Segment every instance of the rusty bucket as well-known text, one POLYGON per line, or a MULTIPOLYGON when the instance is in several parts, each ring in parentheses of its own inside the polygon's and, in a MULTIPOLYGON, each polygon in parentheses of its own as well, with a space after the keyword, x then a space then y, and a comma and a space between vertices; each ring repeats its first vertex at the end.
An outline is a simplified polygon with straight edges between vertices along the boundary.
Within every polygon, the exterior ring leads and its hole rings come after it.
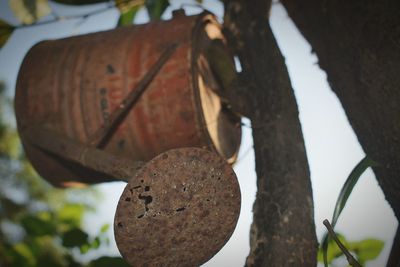
POLYGON ((159 154, 172 148, 191 147, 207 148, 216 152, 231 163, 235 160, 240 143, 241 132, 238 125, 239 119, 231 114, 225 107, 217 93, 219 85, 210 68, 204 51, 216 40, 225 41, 221 31, 221 27, 212 14, 206 13, 195 16, 186 16, 177 12, 171 20, 154 22, 58 40, 40 42, 29 51, 20 69, 16 90, 15 105, 18 129, 28 157, 40 174, 54 185, 62 186, 72 182, 95 183, 113 180, 114 178, 86 168, 67 160, 61 156, 42 151, 32 144, 32 138, 28 139, 31 127, 44 127, 52 132, 83 144, 92 145, 112 154, 135 161, 147 161, 159 154))

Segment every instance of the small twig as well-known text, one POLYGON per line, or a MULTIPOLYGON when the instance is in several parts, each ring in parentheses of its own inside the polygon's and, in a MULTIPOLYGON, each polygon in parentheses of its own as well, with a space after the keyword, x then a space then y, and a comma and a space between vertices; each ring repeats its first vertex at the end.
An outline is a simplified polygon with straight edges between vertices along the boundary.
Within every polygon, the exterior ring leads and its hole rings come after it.
POLYGON ((42 21, 31 24, 22 24, 14 26, 12 26, 16 29, 26 28, 31 27, 54 23, 64 20, 78 19, 81 18, 86 19, 91 16, 99 14, 107 11, 116 6, 113 4, 108 4, 106 7, 99 9, 83 14, 72 15, 66 16, 60 16, 56 14, 53 11, 53 19, 42 21))
POLYGON ((362 267, 360 263, 355 259, 347 249, 341 242, 338 238, 333 229, 333 228, 330 223, 326 218, 323 222, 323 223, 326 227, 330 235, 334 240, 345 256, 346 256, 347 260, 351 266, 358 267, 362 267))

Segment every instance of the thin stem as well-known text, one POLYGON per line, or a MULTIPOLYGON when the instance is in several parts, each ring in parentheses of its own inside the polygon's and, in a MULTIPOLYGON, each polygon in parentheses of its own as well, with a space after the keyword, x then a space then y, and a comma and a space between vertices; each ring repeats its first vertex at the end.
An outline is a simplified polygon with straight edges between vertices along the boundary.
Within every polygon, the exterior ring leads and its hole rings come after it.
POLYGON ((347 249, 341 242, 338 238, 333 229, 333 228, 327 219, 326 218, 323 222, 323 223, 326 227, 330 235, 334 240, 345 256, 346 256, 347 260, 351 266, 358 267, 362 267, 360 263, 355 259, 347 249))
POLYGON ((78 19, 79 18, 86 19, 91 16, 106 12, 107 11, 116 6, 110 2, 106 7, 99 9, 83 14, 72 15, 66 16, 59 16, 55 14, 54 13, 54 18, 49 20, 37 22, 33 24, 29 24, 27 25, 23 24, 14 26, 15 29, 18 29, 31 27, 44 25, 53 23, 58 22, 64 20, 78 19))

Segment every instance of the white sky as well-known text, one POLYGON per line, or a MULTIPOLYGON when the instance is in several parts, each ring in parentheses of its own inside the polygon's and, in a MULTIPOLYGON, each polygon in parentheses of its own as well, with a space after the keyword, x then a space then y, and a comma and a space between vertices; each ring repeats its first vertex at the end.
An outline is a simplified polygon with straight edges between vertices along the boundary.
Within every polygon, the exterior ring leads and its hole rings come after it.
MULTIPOLYGON (((319 239, 325 230, 322 224, 323 219, 332 217, 333 209, 341 187, 353 167, 363 158, 364 154, 335 95, 330 89, 324 72, 318 68, 318 59, 311 52, 311 48, 298 31, 280 4, 274 4, 271 13, 271 24, 275 35, 286 61, 300 111, 300 115, 310 167, 315 206, 315 220, 319 239)), ((376 261, 370 262, 367 266, 384 266, 390 249, 397 225, 393 212, 387 204, 372 172, 368 170, 361 178, 352 194, 336 228, 338 232, 342 233, 350 240, 358 240, 371 237, 386 241, 384 251, 376 261)), ((19 30, 15 32, 7 44, 0 51, 0 79, 6 82, 9 95, 13 96, 18 69, 25 54, 33 44, 41 40, 58 38, 113 28, 118 18, 118 11, 112 10, 92 17, 85 21, 76 20, 19 30)), ((208 267, 231 266, 229 267, 243 266, 249 250, 249 230, 252 218, 251 210, 256 191, 254 165, 254 153, 252 149, 246 153, 252 146, 251 130, 243 127, 243 139, 238 162, 235 167, 242 193, 242 205, 241 214, 236 230, 228 243, 217 255, 204 265, 208 267)), ((121 182, 98 185, 105 193, 106 199, 98 206, 99 214, 87 217, 86 226, 89 232, 95 233, 106 222, 112 224, 116 204, 124 186, 121 182)), ((8 9, 7 0, 0 0, 0 18, 16 24, 17 22, 8 9)), ((203 2, 207 8, 218 16, 222 16, 223 8, 219 1, 207 0, 203 2)), ((168 9, 163 18, 168 19, 172 9, 190 1, 171 1, 173 7, 168 9)), ((143 23, 147 20, 145 12, 140 12, 136 19, 135 23, 143 23)), ((76 8, 64 8, 62 14, 76 14, 76 8)), ((187 7, 187 13, 197 13, 202 11, 198 8, 187 7)), ((114 249, 106 252, 114 255, 118 251, 114 249)), ((78 11, 84 13, 85 9, 80 7, 78 11)), ((56 8, 60 6, 52 4, 56 8)))

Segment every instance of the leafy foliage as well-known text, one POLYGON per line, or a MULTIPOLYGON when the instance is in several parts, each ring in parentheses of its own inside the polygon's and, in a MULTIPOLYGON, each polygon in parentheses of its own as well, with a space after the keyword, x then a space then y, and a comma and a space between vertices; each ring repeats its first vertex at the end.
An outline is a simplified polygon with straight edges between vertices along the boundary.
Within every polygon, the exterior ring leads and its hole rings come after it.
POLYGON ((366 239, 356 242, 349 242, 349 248, 356 254, 361 265, 364 265, 366 261, 372 260, 378 257, 384 246, 384 242, 380 240, 374 239, 366 239))
MULTIPOLYGON (((0 83, 0 197, 0 266, 15 267, 23 267, 45 266, 64 267, 99 266, 79 262, 74 251, 78 250, 83 254, 109 244, 107 233, 110 225, 105 225, 101 228, 96 236, 91 236, 81 228, 82 220, 85 213, 93 208, 84 203, 70 200, 69 190, 55 189, 37 175, 25 157, 15 128, 8 124, 5 118, 11 102, 3 96, 4 85, 0 83)), ((116 262, 115 267, 126 265, 120 257, 106 257, 98 259, 100 263, 107 259, 116 262)), ((97 193, 91 188, 78 190, 85 190, 85 198, 95 197, 97 193)))
POLYGON ((374 161, 367 157, 365 157, 360 161, 352 171, 346 181, 343 187, 340 192, 338 199, 336 203, 334 212, 332 220, 332 224, 333 228, 335 226, 340 215, 342 211, 345 206, 348 199, 356 184, 361 176, 364 172, 364 171, 370 167, 376 166, 378 165, 374 161))
POLYGON ((67 231, 62 234, 62 242, 63 246, 70 248, 76 247, 80 247, 88 243, 88 234, 80 229, 78 228, 74 228, 67 231))
MULTIPOLYGON (((114 2, 116 8, 121 12, 117 23, 117 27, 132 24, 136 14, 137 14, 138 10, 144 7, 147 9, 149 16, 151 20, 159 20, 169 4, 169 0, 116 0, 112 1, 108 0, 50 0, 52 1, 61 4, 77 6, 114 2)), ((41 18, 53 12, 47 0, 9 0, 9 5, 15 16, 22 24, 17 26, 12 25, 0 19, 0 49, 6 43, 15 29, 23 26, 24 25, 29 25, 37 23, 41 18)), ((60 21, 58 20, 67 18, 62 16, 53 20, 46 21, 46 23, 60 21)), ((86 18, 93 13, 82 14, 81 18, 86 18)), ((112 8, 111 4, 108 8, 112 8)), ((196 1, 200 3, 202 1, 196 1)), ((97 12, 93 12, 94 15, 97 12)))
POLYGON ((48 15, 51 11, 50 7, 47 0, 9 0, 9 4, 17 19, 24 24, 31 24, 35 22, 42 17, 48 15))
POLYGON ((124 3, 124 1, 118 0, 116 0, 117 6, 119 8, 120 12, 121 13, 117 23, 117 27, 121 26, 130 25, 133 23, 134 18, 136 14, 143 5, 145 1, 130 1, 129 5, 124 3), (133 2, 137 2, 134 5, 133 2))
MULTIPOLYGON (((82 263, 75 258, 77 250, 83 254, 109 244, 107 233, 109 226, 102 227, 97 235, 93 237, 86 233, 81 227, 82 220, 84 213, 93 208, 84 204, 68 201, 68 191, 54 188, 39 177, 27 160, 23 152, 16 130, 9 125, 4 119, 4 106, 9 105, 11 101, 4 99, 0 85, 0 174, 2 178, 0 182, 0 266, 8 266, 12 267, 23 266, 61 266, 91 266, 95 267, 108 266, 129 266, 119 257, 102 257, 87 264, 82 263)), ((15 26, 0 19, 0 48, 4 45, 13 33, 15 29, 37 23, 42 18, 52 12, 48 0, 9 0, 9 5, 15 16, 22 24, 15 26)), ((114 0, 115 7, 120 11, 120 16, 117 26, 129 25, 133 23, 134 18, 140 8, 146 8, 151 19, 159 19, 170 3, 165 0, 156 1, 134 0, 114 0)), ((109 0, 51 0, 57 3, 78 6, 110 2, 109 0)), ((57 22, 62 16, 45 22, 57 22)), ((83 19, 97 12, 82 15, 83 19)))
MULTIPOLYGON (((361 176, 369 167, 378 166, 378 164, 369 158, 365 157, 359 162, 351 172, 341 190, 335 206, 334 213, 332 219, 332 228, 334 228, 340 216, 340 215, 344 208, 350 195, 358 181, 361 176)), ((330 239, 329 235, 326 233, 322 239, 321 248, 323 259, 324 265, 327 267, 330 262, 328 257, 332 256, 332 253, 329 253, 328 248, 330 244, 334 243, 334 241, 330 239)), ((349 249, 350 248, 343 243, 345 247, 349 249)), ((380 252, 381 248, 376 256, 378 256, 380 252)), ((362 259, 363 260, 370 260, 368 259, 362 259)), ((363 249, 361 246, 359 249, 363 249)), ((357 249, 357 254, 359 252, 357 249)))
POLYGON ((100 258, 95 260, 91 262, 90 267, 109 267, 113 266, 118 267, 130 267, 127 263, 120 258, 110 257, 100 257, 100 258))
POLYGON ((145 3, 149 16, 151 20, 155 20, 160 19, 162 15, 165 10, 169 5, 169 1, 167 0, 146 0, 145 3))
POLYGON ((115 0, 115 3, 121 14, 120 15, 117 25, 117 27, 132 24, 135 16, 139 9, 145 6, 151 20, 156 20, 160 19, 165 10, 169 5, 168 0, 115 0))
POLYGON ((0 49, 5 44, 10 37, 13 32, 15 28, 15 27, 0 19, 0 49))
POLYGON ((100 3, 109 2, 109 0, 51 0, 54 2, 61 3, 59 4, 74 5, 85 5, 96 4, 100 3))
POLYGON ((20 219, 21 225, 24 228, 27 235, 32 236, 39 237, 49 235, 55 235, 57 231, 57 227, 51 219, 52 215, 48 212, 39 212, 41 213, 34 214, 30 214, 22 215, 22 218, 20 219), (42 216, 44 215, 50 215, 48 216, 42 216))
MULTIPOLYGON (((331 264, 333 261, 334 260, 342 256, 343 254, 339 247, 338 246, 333 239, 329 239, 331 240, 327 241, 329 246, 329 249, 326 254, 327 264, 331 264)), ((344 246, 348 247, 348 243, 344 236, 340 234, 337 234, 338 238, 342 243, 344 246)), ((324 253, 322 249, 323 248, 320 248, 318 254, 318 261, 320 262, 324 262, 324 253)))
POLYGON ((132 10, 132 8, 140 7, 144 5, 144 0, 114 0, 116 6, 120 11, 121 13, 125 13, 131 10, 132 10))
MULTIPOLYGON (((377 258, 381 252, 385 243, 380 240, 374 239, 366 239, 359 241, 348 241, 342 234, 337 234, 338 238, 349 251, 356 257, 358 261, 363 267, 367 261, 373 260, 377 258)), ((330 249, 327 251, 326 258, 327 264, 332 265, 334 264, 334 261, 345 256, 342 252, 335 242, 335 241, 331 239, 328 244, 330 249)), ((318 253, 318 262, 324 262, 324 253, 321 247, 318 253)))

